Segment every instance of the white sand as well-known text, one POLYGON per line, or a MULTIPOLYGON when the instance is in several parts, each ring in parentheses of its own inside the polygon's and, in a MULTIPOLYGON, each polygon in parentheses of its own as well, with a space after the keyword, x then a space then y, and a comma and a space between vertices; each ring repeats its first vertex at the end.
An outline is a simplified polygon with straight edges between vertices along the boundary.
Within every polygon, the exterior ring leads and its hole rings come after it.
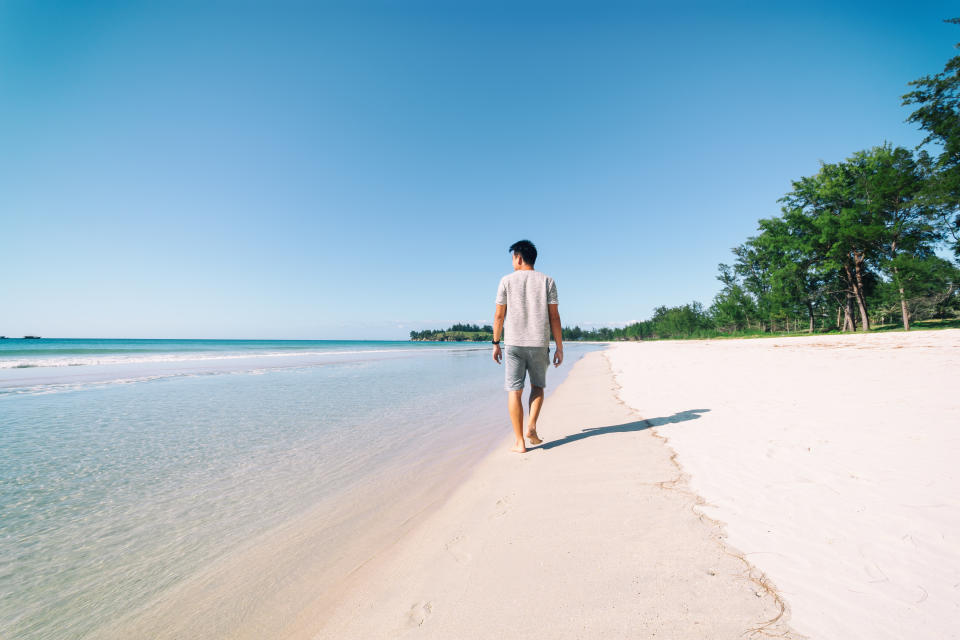
POLYGON ((656 429, 676 452, 693 490, 711 503, 702 511, 725 524, 728 540, 771 579, 791 610, 790 626, 814 639, 959 638, 960 614, 960 330, 782 339, 698 341, 617 344, 608 352, 625 402, 657 425, 660 418, 706 409, 698 419, 668 423, 656 429))
MULTIPOLYGON (((362 566, 340 590, 340 599, 333 611, 306 612, 283 635, 292 638, 371 639, 384 638, 489 639, 699 638, 715 640, 760 637, 762 631, 782 637, 794 637, 783 618, 767 626, 782 610, 775 596, 763 587, 748 564, 721 543, 721 528, 695 513, 696 497, 686 491, 667 447, 637 415, 615 399, 616 389, 605 353, 595 351, 578 362, 563 385, 546 400, 539 430, 548 445, 521 455, 510 453, 509 425, 504 408, 504 446, 484 460, 444 504, 395 545, 362 566)), ((684 413, 681 427, 713 418, 711 414, 684 413)), ((630 362, 630 352, 619 360, 630 362)))

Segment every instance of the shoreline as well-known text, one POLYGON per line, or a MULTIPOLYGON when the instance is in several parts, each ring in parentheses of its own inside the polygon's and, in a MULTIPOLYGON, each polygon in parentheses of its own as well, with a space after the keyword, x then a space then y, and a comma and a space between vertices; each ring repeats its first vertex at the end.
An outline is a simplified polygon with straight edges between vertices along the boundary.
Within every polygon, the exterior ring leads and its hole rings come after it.
POLYGON ((764 579, 725 547, 721 525, 701 519, 694 509, 700 498, 685 490, 669 448, 656 436, 649 423, 619 401, 605 351, 584 356, 544 406, 539 428, 545 443, 519 455, 507 451, 508 437, 484 459, 438 508, 388 550, 358 569, 318 631, 294 630, 287 638, 346 638, 389 637, 474 638, 503 637, 526 638, 634 637, 637 632, 666 633, 671 637, 731 637, 775 631, 790 636, 781 604, 773 592, 758 587, 764 579))
POLYGON ((426 466, 409 462, 381 469, 345 494, 331 497, 288 521, 284 521, 240 545, 150 601, 95 631, 98 638, 121 640, 134 637, 149 637, 158 640, 188 637, 258 640, 265 638, 312 637, 309 631, 339 599, 331 594, 348 582, 353 574, 375 560, 411 532, 442 505, 471 472, 473 467, 491 453, 495 444, 474 439, 450 453, 444 459, 426 466), (316 553, 323 549, 338 549, 334 555, 316 553))
MULTIPOLYGON (((505 406, 485 407, 478 413, 475 406, 467 415, 462 407, 451 407, 447 416, 456 422, 457 428, 434 434, 433 443, 442 450, 431 458, 426 449, 414 456, 408 453, 375 470, 365 469, 363 479, 345 492, 339 492, 243 542, 157 594, 153 598, 98 627, 96 636, 108 639, 148 636, 159 639, 180 637, 217 638, 309 637, 309 631, 332 605, 341 587, 357 570, 373 562, 438 509, 483 460, 494 451, 508 426, 492 434, 490 428, 507 419, 505 406)), ((572 365, 580 355, 579 349, 571 354, 572 365)), ((554 378, 559 382, 565 379, 569 370, 554 378)), ((555 390, 548 388, 548 399, 555 390)))

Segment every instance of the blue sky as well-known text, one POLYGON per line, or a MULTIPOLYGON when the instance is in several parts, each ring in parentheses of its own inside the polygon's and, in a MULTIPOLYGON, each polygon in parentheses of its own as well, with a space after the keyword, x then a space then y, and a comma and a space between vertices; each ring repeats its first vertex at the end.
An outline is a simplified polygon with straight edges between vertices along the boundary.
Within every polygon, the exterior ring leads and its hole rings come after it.
POLYGON ((537 267, 557 279, 564 325, 623 324, 648 317, 655 306, 710 301, 718 289, 716 266, 756 229, 757 219, 775 215, 791 180, 817 172, 819 161, 835 161, 884 141, 911 147, 921 140, 899 101, 911 79, 940 71, 960 38, 960 29, 941 21, 960 13, 946 2, 895 3, 389 2, 53 2, 16 0, 0 2, 0 334, 63 337, 404 338, 410 330, 492 320, 496 282, 511 269, 507 246, 528 237, 541 249, 537 267))

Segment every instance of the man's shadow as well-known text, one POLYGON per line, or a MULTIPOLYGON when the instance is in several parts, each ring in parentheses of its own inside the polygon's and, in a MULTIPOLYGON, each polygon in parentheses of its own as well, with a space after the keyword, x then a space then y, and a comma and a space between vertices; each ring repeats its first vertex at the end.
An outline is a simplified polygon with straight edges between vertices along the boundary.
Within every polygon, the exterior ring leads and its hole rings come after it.
POLYGON ((693 409, 679 412, 667 417, 662 417, 636 421, 624 424, 584 429, 579 433, 569 435, 557 440, 544 443, 535 447, 528 447, 528 449, 535 448, 549 449, 590 437, 613 433, 635 432, 669 424, 698 419, 700 415, 711 410, 708 409, 693 409))

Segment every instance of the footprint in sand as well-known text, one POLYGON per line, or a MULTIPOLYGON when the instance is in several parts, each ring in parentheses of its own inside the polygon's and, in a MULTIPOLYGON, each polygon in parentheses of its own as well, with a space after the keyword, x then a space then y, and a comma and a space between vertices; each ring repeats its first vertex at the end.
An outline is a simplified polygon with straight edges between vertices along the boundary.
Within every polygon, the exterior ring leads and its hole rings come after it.
POLYGON ((888 582, 889 579, 876 563, 871 562, 863 567, 870 579, 869 582, 874 583, 888 582))
POLYGON ((503 517, 509 510, 509 506, 510 500, 506 497, 501 497, 496 503, 494 513, 490 517, 491 519, 503 517))
POLYGON ((471 554, 463 550, 461 544, 463 537, 458 535, 444 545, 445 550, 452 556, 457 563, 462 564, 468 563, 472 558, 471 554))
POLYGON ((410 626, 418 627, 424 625, 423 624, 432 613, 432 603, 428 601, 429 602, 419 602, 412 605, 408 613, 408 622, 410 626))

